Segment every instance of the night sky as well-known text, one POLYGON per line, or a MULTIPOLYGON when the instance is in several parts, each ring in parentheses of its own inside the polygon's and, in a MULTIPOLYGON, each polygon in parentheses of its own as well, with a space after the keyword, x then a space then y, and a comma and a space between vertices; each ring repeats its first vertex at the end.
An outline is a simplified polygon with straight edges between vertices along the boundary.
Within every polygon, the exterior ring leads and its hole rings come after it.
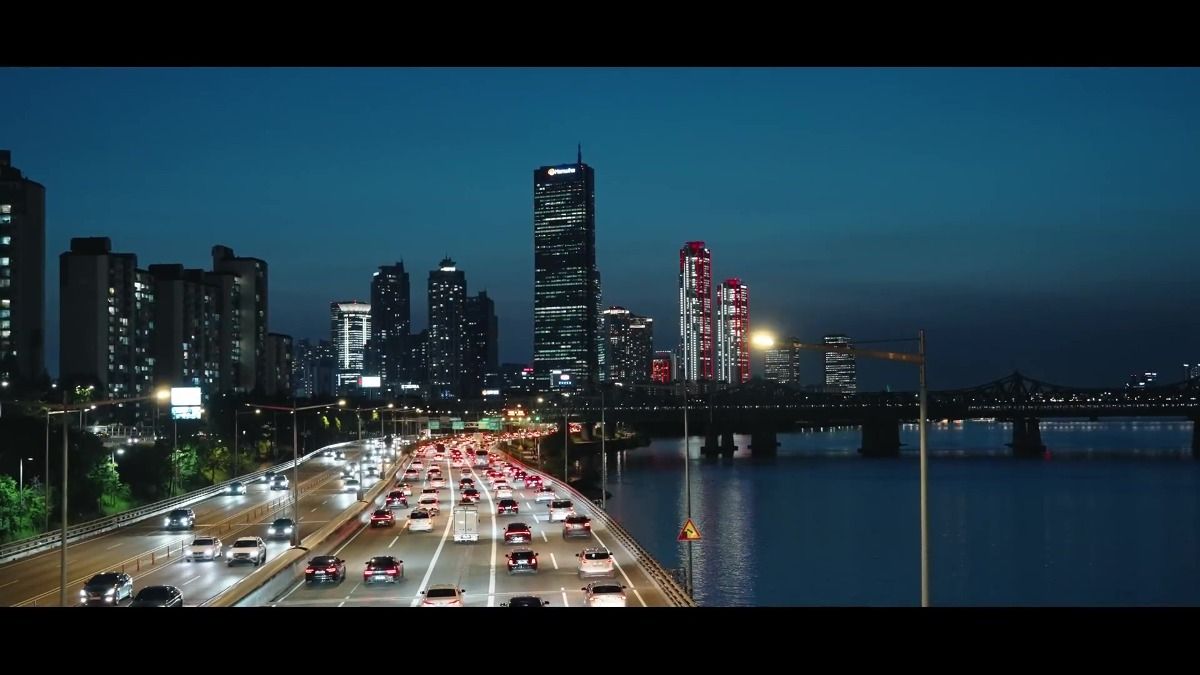
MULTIPOLYGON (((1083 69, 816 70, 782 69, 479 69, 0 70, 0 147, 13 150, 13 164, 47 188, 47 367, 58 373, 58 257, 73 236, 110 236, 117 251, 137 253, 140 265, 174 262, 208 269, 217 242, 270 263, 270 330, 301 337, 328 338, 330 300, 369 299, 369 278, 378 265, 403 260, 411 275, 415 328, 426 326, 426 276, 447 253, 466 271, 469 293, 487 289, 499 313, 501 362, 532 361, 532 172, 537 166, 574 161, 576 142, 596 172, 597 248, 606 306, 616 304, 656 318, 657 349, 673 348, 677 340, 678 249, 686 240, 705 240, 713 252, 715 280, 738 276, 750 286, 752 326, 815 341, 828 331, 864 338, 902 337, 928 330, 931 388, 975 385, 1020 369, 1032 377, 1070 385, 1119 385, 1135 370, 1158 370, 1164 380, 1181 380, 1183 362, 1200 358, 1200 70, 1083 69)), ((860 388, 915 388, 912 368, 862 362, 860 388)), ((806 382, 818 378, 820 354, 810 354, 806 382)))

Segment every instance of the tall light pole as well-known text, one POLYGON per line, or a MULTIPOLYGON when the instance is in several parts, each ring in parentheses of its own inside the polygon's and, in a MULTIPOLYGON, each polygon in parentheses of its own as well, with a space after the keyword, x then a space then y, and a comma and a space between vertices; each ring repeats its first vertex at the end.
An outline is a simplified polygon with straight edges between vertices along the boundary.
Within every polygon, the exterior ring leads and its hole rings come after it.
MULTIPOLYGON (((691 301, 685 297, 685 318, 684 322, 685 332, 682 337, 683 373, 682 383, 683 401, 683 430, 685 443, 684 466, 684 472, 686 503, 686 513, 689 523, 692 518, 692 501, 690 475, 690 439, 688 427, 688 372, 690 363, 688 357, 689 333, 692 329, 691 316, 691 301)), ((689 538, 687 545, 686 589, 690 597, 694 597, 693 562, 693 541, 689 538)))
POLYGON ((606 426, 605 421, 605 394, 602 387, 600 391, 601 397, 601 440, 602 462, 602 488, 601 503, 602 509, 606 509, 607 483, 607 457, 605 449, 606 426))
MULTIPOLYGON (((250 414, 252 411, 243 411, 239 412, 235 410, 235 423, 233 467, 230 477, 232 479, 239 475, 240 467, 238 459, 240 440, 238 428, 238 419, 241 414, 250 414)), ((261 414, 261 408, 255 408, 252 412, 256 415, 261 414)))
MULTIPOLYGON (((927 395, 925 330, 918 331, 918 352, 892 352, 857 348, 853 345, 839 345, 808 343, 793 340, 789 341, 792 349, 844 354, 913 364, 919 366, 919 454, 921 569, 921 606, 927 608, 930 604, 930 568, 927 473, 928 460, 927 445, 927 395)), ((752 344, 764 349, 772 347, 775 341, 770 333, 760 332, 753 335, 752 344)), ((909 340, 884 340, 879 342, 913 341, 909 340)))

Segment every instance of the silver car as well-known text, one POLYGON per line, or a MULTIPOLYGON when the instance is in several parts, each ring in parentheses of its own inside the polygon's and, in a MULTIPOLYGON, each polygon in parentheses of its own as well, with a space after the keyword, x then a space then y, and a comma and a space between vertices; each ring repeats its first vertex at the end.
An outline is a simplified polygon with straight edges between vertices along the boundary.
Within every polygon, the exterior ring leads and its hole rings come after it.
POLYGON ((214 537, 196 537, 184 551, 184 557, 185 561, 190 562, 194 560, 215 560, 223 557, 223 544, 220 538, 214 537))

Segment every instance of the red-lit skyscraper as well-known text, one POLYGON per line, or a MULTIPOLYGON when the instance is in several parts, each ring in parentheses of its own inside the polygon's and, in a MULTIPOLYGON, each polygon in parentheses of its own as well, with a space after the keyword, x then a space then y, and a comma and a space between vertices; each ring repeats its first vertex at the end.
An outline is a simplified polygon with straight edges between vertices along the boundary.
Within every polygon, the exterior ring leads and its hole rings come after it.
POLYGON ((667 351, 656 352, 651 364, 651 381, 655 383, 668 384, 672 381, 673 367, 673 358, 671 352, 667 351))
POLYGON ((719 302, 717 326, 717 377, 719 381, 737 385, 748 382, 751 376, 751 366, 747 340, 749 331, 749 310, 748 287, 737 278, 731 278, 721 284, 718 293, 719 302))
POLYGON ((701 240, 685 243, 680 252, 680 269, 679 284, 681 377, 686 381, 712 380, 714 376, 714 349, 712 286, 712 260, 710 251, 701 240))

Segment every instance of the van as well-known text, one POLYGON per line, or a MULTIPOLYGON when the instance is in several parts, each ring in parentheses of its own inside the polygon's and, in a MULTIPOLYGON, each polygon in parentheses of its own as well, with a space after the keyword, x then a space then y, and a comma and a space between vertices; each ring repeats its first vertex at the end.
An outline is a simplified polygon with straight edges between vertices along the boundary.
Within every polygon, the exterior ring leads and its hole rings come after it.
POLYGON ((477 508, 473 505, 469 506, 461 505, 454 509, 454 542, 474 542, 478 541, 478 513, 477 508))
POLYGON ((569 500, 554 500, 550 502, 549 513, 549 522, 565 521, 567 517, 574 514, 573 503, 569 500))

